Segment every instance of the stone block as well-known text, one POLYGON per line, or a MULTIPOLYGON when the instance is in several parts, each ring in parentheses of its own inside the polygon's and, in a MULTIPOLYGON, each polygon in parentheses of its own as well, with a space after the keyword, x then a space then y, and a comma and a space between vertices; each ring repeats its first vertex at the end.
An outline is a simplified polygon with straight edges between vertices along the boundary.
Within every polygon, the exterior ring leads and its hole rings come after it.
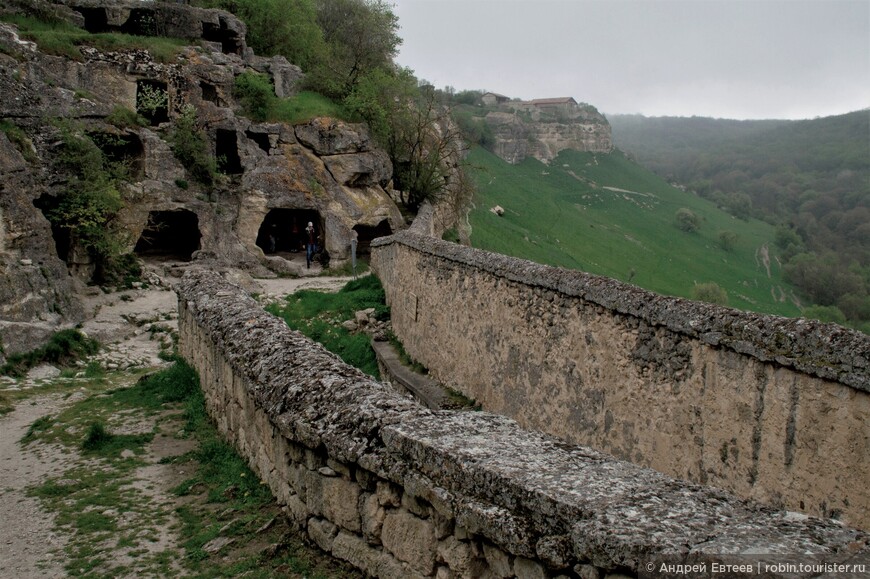
POLYGON ((361 532, 361 520, 358 505, 360 490, 356 483, 340 478, 331 478, 322 478, 322 510, 323 516, 351 532, 361 532))
POLYGON ((376 484, 378 483, 377 476, 369 471, 359 468, 355 468, 355 478, 361 489, 370 492, 376 490, 376 484))
POLYGON ((309 517, 309 512, 306 505, 299 496, 294 494, 289 497, 286 504, 287 508, 287 512, 290 519, 297 527, 304 527, 308 517, 309 517))
POLYGON ((547 579, 548 575, 543 566, 538 562, 522 557, 517 557, 514 562, 514 572, 517 579, 547 579))
POLYGON ((382 527, 381 540, 385 548, 401 561, 409 564, 411 568, 425 575, 429 575, 433 570, 436 552, 435 551, 436 543, 434 525, 407 512, 400 512, 387 514, 382 527))
POLYGON ((498 548, 487 543, 484 543, 483 548, 484 554, 490 570, 496 577, 504 578, 514 576, 513 569, 510 555, 498 548))
POLYGON ((549 568, 555 570, 561 570, 570 566, 573 555, 572 550, 572 544, 568 536, 559 535, 561 536, 548 536, 540 538, 536 545, 536 550, 539 560, 543 562, 549 568))
POLYGON ((401 505, 401 498, 400 489, 391 483, 384 481, 378 481, 376 484, 376 493, 378 497, 379 504, 383 506, 398 507, 401 505))
POLYGON ((401 507, 417 516, 425 518, 429 516, 430 512, 429 504, 424 500, 405 492, 402 496, 401 503, 401 507))
POLYGON ((312 518, 308 520, 308 534, 317 545, 325 552, 331 552, 334 540, 338 532, 338 527, 326 519, 312 518))
POLYGON ((387 553, 382 552, 378 564, 377 578, 382 579, 423 579, 423 576, 409 568, 407 565, 401 563, 387 553))
POLYGON ((593 565, 587 564, 579 564, 574 566, 574 573, 582 579, 600 579, 600 570, 593 565))
POLYGON ((360 496, 359 501, 363 535, 370 544, 381 544, 380 538, 383 522, 386 515, 386 511, 379 503, 377 495, 373 494, 365 493, 360 496))
POLYGON ((340 531, 332 543, 332 555, 337 558, 348 562, 355 567, 372 576, 377 576, 380 561, 382 553, 378 550, 369 546, 362 538, 344 531, 340 531))
POLYGON ((441 540, 450 535, 453 534, 454 528, 453 519, 442 515, 439 511, 435 510, 432 513, 431 520, 435 527, 436 535, 437 539, 441 540))
POLYGON ((460 577, 470 579, 476 579, 487 566, 486 562, 476 556, 474 548, 467 542, 459 541, 450 535, 445 540, 439 541, 436 552, 438 561, 447 564, 455 577, 460 577))

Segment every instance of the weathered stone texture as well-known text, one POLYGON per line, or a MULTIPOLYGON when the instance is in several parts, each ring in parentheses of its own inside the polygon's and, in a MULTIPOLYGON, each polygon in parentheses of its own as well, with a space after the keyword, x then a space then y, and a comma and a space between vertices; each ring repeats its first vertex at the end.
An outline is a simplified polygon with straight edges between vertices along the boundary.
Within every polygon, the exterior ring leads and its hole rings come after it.
POLYGON ((240 288, 209 271, 190 271, 178 286, 180 351, 199 372, 208 408, 223 433, 237 446, 278 497, 287 496, 287 513, 325 550, 375 577, 461 577, 556 576, 581 567, 585 572, 638 571, 652 553, 805 553, 830 561, 867 556, 869 536, 833 521, 809 518, 757 506, 717 490, 677 480, 584 447, 573 446, 543 434, 523 430, 511 419, 482 412, 429 411, 350 367, 264 311, 240 288))
POLYGON ((832 324, 751 313, 656 294, 606 278, 549 267, 404 232, 375 243, 372 263, 384 284, 392 311, 393 327, 409 354, 427 366, 435 378, 477 400, 484 408, 514 418, 524 427, 543 430, 573 443, 588 445, 677 477, 720 487, 766 503, 821 516, 835 516, 860 527, 870 525, 870 388, 870 337, 832 324))

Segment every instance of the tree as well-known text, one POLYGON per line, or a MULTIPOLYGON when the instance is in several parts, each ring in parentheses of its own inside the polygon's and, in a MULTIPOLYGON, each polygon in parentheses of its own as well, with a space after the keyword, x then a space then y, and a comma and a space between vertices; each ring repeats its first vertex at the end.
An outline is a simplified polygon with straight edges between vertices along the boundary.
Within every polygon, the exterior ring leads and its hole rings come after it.
POLYGON ((343 98, 350 94, 362 78, 378 69, 390 69, 394 68, 393 59, 397 54, 401 39, 397 33, 399 27, 398 18, 392 11, 391 6, 382 0, 319 0, 317 4, 317 19, 327 49, 313 73, 311 81, 316 89, 329 96, 343 98))
POLYGON ((362 77, 343 103, 348 110, 360 115, 372 128, 376 138, 389 154, 394 168, 394 181, 403 205, 413 212, 426 200, 436 201, 447 195, 458 194, 456 188, 466 191, 471 185, 462 174, 462 156, 465 146, 459 127, 453 120, 451 109, 440 101, 438 92, 430 85, 418 87, 410 69, 398 69, 390 73, 382 68, 362 77))
POLYGON ((675 214, 675 225, 681 230, 690 233, 696 232, 700 227, 701 222, 698 216, 688 208, 679 208, 675 214))
POLYGON ((325 58, 326 47, 321 29, 317 22, 317 12, 315 0, 198 0, 196 4, 204 6, 224 9, 233 13, 246 23, 248 28, 247 43, 260 55, 266 56, 281 55, 307 72, 311 70, 325 58))

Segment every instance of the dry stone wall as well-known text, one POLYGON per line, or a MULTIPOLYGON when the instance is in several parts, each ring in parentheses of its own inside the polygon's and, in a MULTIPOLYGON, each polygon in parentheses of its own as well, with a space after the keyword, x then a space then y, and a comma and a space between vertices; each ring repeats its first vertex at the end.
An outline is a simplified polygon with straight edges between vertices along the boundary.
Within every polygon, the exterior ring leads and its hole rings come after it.
POLYGON ((374 243, 373 265, 384 284, 391 309, 393 329, 410 355, 428 367, 435 379, 477 400, 485 409, 516 419, 525 428, 541 430, 576 444, 587 445, 670 475, 725 489, 768 504, 820 516, 833 516, 859 527, 870 528, 870 338, 835 325, 749 313, 656 294, 606 278, 546 266, 455 245, 407 231, 374 243))
POLYGON ((374 576, 396 578, 433 577, 505 578, 560 577, 603 578, 638 574, 667 553, 680 562, 694 556, 800 553, 822 563, 867 561, 869 536, 834 522, 765 509, 709 488, 677 480, 587 448, 572 446, 545 435, 520 429, 512 419, 483 412, 430 411, 347 365, 261 309, 243 290, 210 271, 189 271, 178 286, 180 351, 198 371, 209 411, 222 431, 240 450, 296 522, 320 548, 374 576))

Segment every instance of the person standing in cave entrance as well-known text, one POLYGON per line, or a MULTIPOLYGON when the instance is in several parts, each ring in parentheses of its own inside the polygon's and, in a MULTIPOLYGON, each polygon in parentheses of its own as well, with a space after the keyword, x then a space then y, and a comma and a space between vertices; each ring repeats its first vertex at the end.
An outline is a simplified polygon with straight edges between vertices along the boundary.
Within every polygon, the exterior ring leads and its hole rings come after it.
POLYGON ((305 230, 306 238, 306 258, 307 268, 310 268, 311 261, 314 253, 315 253, 316 241, 316 236, 314 227, 312 222, 309 222, 305 230))

